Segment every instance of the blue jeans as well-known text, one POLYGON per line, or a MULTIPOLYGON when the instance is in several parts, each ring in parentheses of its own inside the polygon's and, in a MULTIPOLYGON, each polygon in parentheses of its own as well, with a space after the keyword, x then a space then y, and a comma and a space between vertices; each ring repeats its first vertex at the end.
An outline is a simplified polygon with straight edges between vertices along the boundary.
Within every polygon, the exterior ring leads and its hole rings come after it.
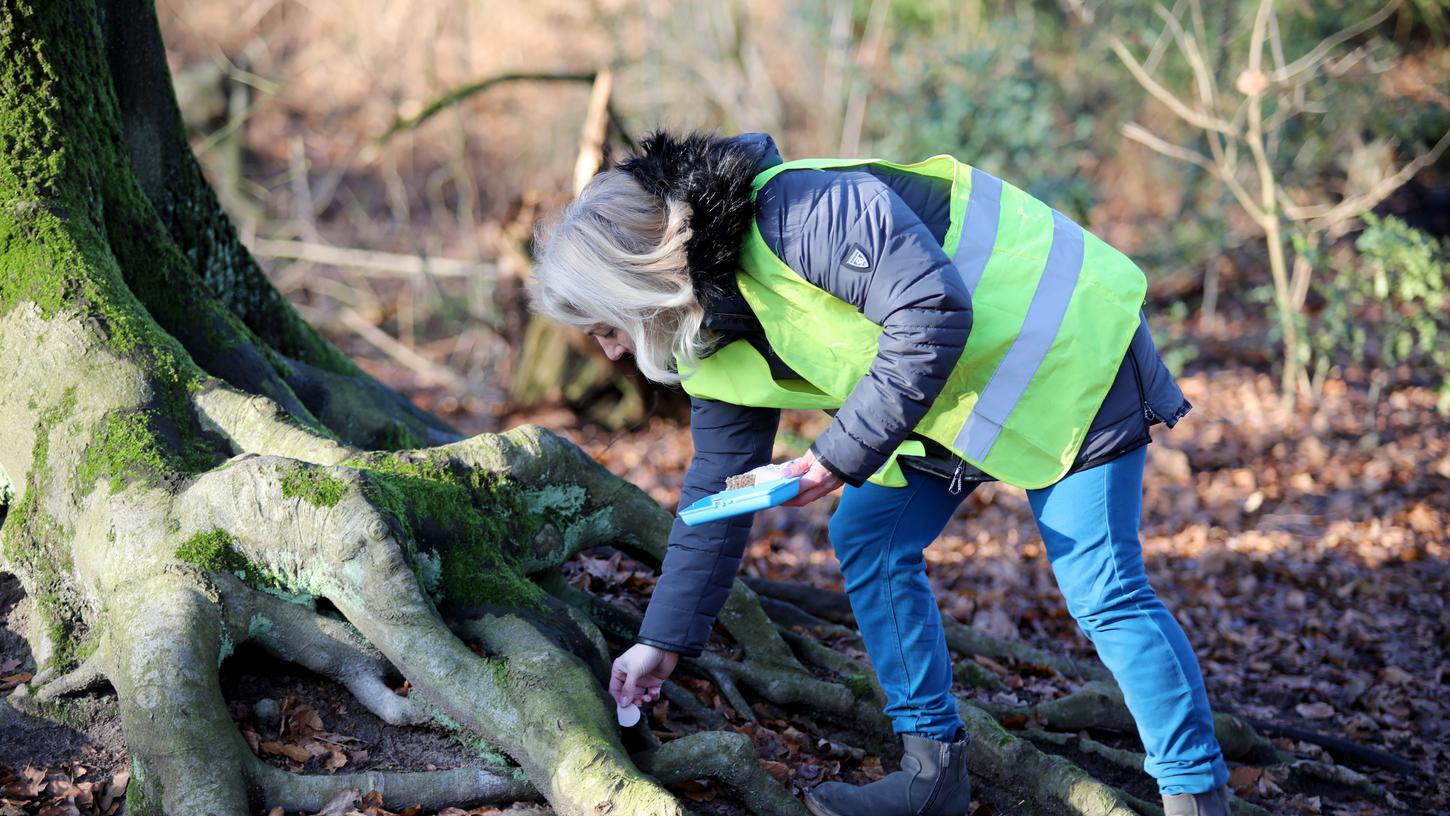
MULTIPOLYGON (((1147 583, 1139 538, 1145 447, 1104 464, 1066 477, 1050 487, 1026 491, 1055 576, 1069 610, 1121 687, 1147 753, 1145 768, 1165 794, 1205 792, 1225 784, 1229 774, 1213 731, 1212 718, 1198 663, 1181 628, 1147 583)), ((869 655, 887 699, 886 711, 895 731, 948 740, 961 724, 952 691, 952 668, 938 609, 925 573, 922 551, 938 536, 969 489, 952 496, 946 479, 905 467, 907 487, 847 487, 830 524, 830 537, 844 574, 846 590, 869 655)))

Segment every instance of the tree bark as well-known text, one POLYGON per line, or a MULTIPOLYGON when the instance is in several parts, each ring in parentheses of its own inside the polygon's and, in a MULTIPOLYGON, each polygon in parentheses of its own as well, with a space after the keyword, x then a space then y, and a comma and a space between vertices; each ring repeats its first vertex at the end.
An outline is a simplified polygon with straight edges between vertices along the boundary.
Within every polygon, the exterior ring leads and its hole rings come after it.
MULTIPOLYGON (((604 635, 628 642, 637 624, 629 613, 563 582, 557 568, 585 548, 610 544, 658 569, 672 520, 649 497, 546 430, 531 426, 466 439, 365 374, 302 321, 266 279, 240 242, 186 143, 152 6, 148 0, 4 0, 0 7, 0 417, 0 567, 18 575, 34 606, 30 643, 41 672, 10 701, 38 712, 102 681, 116 693, 133 770, 128 799, 131 814, 246 814, 273 807, 314 809, 348 786, 378 790, 389 807, 452 805, 543 796, 559 814, 682 814, 661 780, 716 778, 756 813, 804 813, 800 804, 758 767, 748 739, 709 732, 660 746, 644 725, 630 739, 647 747, 636 759, 626 751, 604 690, 610 657, 604 635), (388 724, 432 722, 489 742, 518 764, 428 773, 360 773, 315 778, 288 774, 255 758, 228 715, 217 672, 229 653, 245 641, 337 681, 388 724), (401 673, 415 690, 406 700, 393 694, 385 680, 401 673), (316 611, 322 600, 341 612, 345 622, 316 611)), ((738 582, 720 621, 745 658, 712 651, 688 663, 751 716, 751 698, 804 706, 872 745, 888 733, 871 668, 769 618, 754 592, 738 582)), ((1049 810, 1121 814, 1127 801, 1065 760, 1050 759, 999 727, 983 709, 963 703, 983 749, 973 769, 1049 810)), ((803 611, 792 599, 771 601, 777 618, 841 629, 840 606, 803 611)), ((681 702, 709 730, 720 724, 717 713, 681 702)), ((988 648, 987 641, 961 633, 960 648, 988 648)))

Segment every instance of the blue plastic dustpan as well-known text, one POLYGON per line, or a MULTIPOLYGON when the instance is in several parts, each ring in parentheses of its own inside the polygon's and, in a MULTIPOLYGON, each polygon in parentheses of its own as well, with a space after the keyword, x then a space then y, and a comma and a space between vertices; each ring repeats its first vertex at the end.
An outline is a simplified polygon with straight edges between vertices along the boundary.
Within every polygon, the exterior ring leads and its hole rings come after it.
POLYGON ((779 505, 798 495, 800 475, 753 486, 726 490, 701 499, 678 513, 681 519, 690 526, 744 514, 779 505))

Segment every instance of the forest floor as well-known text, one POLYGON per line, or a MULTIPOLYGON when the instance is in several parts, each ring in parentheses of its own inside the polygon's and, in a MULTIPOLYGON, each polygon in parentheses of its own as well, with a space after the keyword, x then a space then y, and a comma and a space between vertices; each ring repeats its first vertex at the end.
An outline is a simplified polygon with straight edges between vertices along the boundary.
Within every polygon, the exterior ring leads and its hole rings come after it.
MULTIPOLYGON (((1156 427, 1146 478, 1143 544, 1150 580, 1183 625, 1199 656, 1214 707, 1263 722, 1342 738, 1393 754, 1421 768, 1418 777, 1376 770, 1299 739, 1275 738, 1287 752, 1356 767, 1393 794, 1403 813, 1450 813, 1450 630, 1450 434, 1429 390, 1409 387, 1386 394, 1371 429, 1363 392, 1331 382, 1317 409, 1292 412, 1281 405, 1270 377, 1244 367, 1180 378, 1194 411, 1173 430, 1156 427)), ((1092 655, 1056 588, 1022 491, 990 483, 972 493, 925 558, 943 612, 987 631, 1081 658, 1092 655)), ((474 762, 470 749, 437 730, 386 727, 332 683, 243 649, 224 668, 224 688, 239 726, 259 754, 280 766, 313 772, 375 767, 430 768, 474 762)), ((67 726, 36 720, 0 704, 0 815, 110 814, 120 811, 127 759, 113 701, 96 694, 67 726)), ((572 414, 559 410, 499 417, 445 412, 465 431, 535 421, 574 439, 606 466, 672 508, 691 454, 688 428, 658 417, 629 434, 577 427, 572 414)), ((829 778, 866 781, 894 769, 893 761, 845 744, 806 714, 760 705, 758 727, 734 716, 731 727, 751 734, 768 769, 799 792, 829 778)), ((840 589, 841 577, 825 533, 834 498, 805 507, 761 512, 743 570, 747 574, 840 589)), ((1256 768, 1237 767, 1231 783, 1240 794, 1278 814, 1364 814, 1386 812, 1385 805, 1343 796, 1288 795, 1256 768)), ((570 565, 571 581, 642 608, 654 579, 615 553, 593 550, 570 565)), ((0 694, 7 695, 35 669, 22 638, 26 601, 12 576, 0 576, 0 694)), ((1009 686, 990 701, 1008 705, 1038 702, 1068 693, 1074 685, 1049 671, 982 661, 1009 686)), ((778 437, 776 460, 799 455, 828 419, 822 415, 787 414, 778 437)), ((675 786, 699 813, 741 813, 728 795, 705 783, 675 786)), ((664 739, 690 732, 661 702, 649 710, 651 729, 664 739)), ((996 793, 983 790, 976 816, 1022 811, 996 793)), ((546 814, 544 807, 523 803, 512 809, 444 810, 444 814, 546 814)), ((706 681, 681 678, 704 702, 732 714, 706 681)), ((382 813, 365 801, 339 802, 332 812, 382 813)), ((364 360, 392 383, 408 389, 408 376, 364 360)), ((1144 777, 1114 781, 1151 798, 1151 782, 1144 777)), ((436 410, 439 391, 418 390, 414 400, 436 410)), ((1133 735, 1095 735, 1125 747, 1139 748, 1133 735)))

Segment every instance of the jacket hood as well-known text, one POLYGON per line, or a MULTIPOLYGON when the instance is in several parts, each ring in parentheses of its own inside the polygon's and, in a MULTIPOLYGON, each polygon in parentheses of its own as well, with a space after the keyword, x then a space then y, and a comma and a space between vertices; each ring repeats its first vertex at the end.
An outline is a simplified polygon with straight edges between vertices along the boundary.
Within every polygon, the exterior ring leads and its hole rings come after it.
POLYGON ((687 261, 697 300, 710 312, 717 304, 739 297, 733 277, 738 269, 742 241, 756 214, 751 190, 754 175, 782 161, 771 136, 763 133, 751 133, 729 138, 703 133, 676 135, 658 130, 642 140, 639 152, 622 161, 618 168, 629 173, 647 191, 658 196, 681 200, 689 205, 691 236, 686 245, 687 261))

